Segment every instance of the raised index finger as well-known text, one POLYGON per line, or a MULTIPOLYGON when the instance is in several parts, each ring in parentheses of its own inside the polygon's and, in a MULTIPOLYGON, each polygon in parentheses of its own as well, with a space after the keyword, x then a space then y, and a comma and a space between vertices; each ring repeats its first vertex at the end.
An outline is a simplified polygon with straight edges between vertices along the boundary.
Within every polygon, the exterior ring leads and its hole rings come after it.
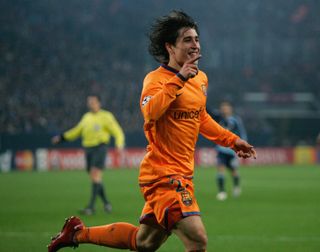
POLYGON ((185 63, 190 64, 191 64, 198 60, 203 56, 201 55, 197 55, 197 56, 186 61, 185 63))

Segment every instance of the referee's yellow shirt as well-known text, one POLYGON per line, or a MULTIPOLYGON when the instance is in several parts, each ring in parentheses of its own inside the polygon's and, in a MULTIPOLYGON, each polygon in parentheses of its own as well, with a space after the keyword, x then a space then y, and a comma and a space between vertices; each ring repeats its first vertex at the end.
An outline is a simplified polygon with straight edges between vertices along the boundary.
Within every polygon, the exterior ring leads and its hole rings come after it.
POLYGON ((103 143, 107 144, 110 142, 110 138, 112 135, 115 139, 115 144, 117 148, 124 148, 125 139, 124 134, 120 126, 115 118, 111 112, 102 109, 95 113, 91 112, 85 113, 82 118, 80 122, 74 127, 64 133, 63 136, 67 141, 72 141, 80 137, 82 138, 82 147, 92 147, 97 146, 103 143))

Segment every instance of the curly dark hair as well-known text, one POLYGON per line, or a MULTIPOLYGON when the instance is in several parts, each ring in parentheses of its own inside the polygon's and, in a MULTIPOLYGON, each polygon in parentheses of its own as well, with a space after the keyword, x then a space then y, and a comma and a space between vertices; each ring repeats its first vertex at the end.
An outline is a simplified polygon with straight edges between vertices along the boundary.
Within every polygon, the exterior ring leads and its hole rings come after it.
POLYGON ((169 54, 165 46, 166 42, 167 43, 174 45, 179 35, 179 31, 181 28, 188 27, 195 29, 199 35, 198 27, 196 23, 192 18, 182 11, 173 10, 167 15, 159 18, 155 20, 155 23, 151 27, 149 34, 149 38, 150 42, 149 47, 149 52, 158 62, 167 64, 169 61, 169 54))

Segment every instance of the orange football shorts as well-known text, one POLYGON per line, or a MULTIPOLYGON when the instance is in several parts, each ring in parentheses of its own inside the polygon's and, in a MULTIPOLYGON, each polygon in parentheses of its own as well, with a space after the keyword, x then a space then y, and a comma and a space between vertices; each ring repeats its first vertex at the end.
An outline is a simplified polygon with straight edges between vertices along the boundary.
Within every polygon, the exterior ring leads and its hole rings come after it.
POLYGON ((169 232, 171 231, 175 224, 185 217, 196 215, 200 215, 200 210, 194 195, 194 191, 192 179, 181 177, 183 176, 172 176, 168 177, 165 177, 153 183, 140 185, 141 191, 144 197, 145 203, 140 219, 140 224, 159 225, 169 232))

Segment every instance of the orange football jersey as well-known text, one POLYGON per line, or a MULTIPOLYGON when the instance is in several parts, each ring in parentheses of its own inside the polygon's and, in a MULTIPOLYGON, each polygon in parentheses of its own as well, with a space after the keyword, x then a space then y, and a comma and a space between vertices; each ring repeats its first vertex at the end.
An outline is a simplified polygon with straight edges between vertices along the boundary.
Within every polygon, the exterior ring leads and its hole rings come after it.
POLYGON ((166 65, 162 65, 156 70, 151 72, 145 77, 140 101, 140 105, 144 119, 144 129, 146 137, 149 143, 146 154, 141 163, 139 178, 140 184, 153 182, 165 176, 176 175, 181 175, 185 177, 192 177, 194 172, 194 157, 195 147, 199 133, 218 144, 225 146, 232 147, 238 136, 223 128, 210 117, 206 111, 206 99, 208 84, 208 79, 204 72, 200 71, 195 77, 184 82, 176 75, 178 71, 166 65))

